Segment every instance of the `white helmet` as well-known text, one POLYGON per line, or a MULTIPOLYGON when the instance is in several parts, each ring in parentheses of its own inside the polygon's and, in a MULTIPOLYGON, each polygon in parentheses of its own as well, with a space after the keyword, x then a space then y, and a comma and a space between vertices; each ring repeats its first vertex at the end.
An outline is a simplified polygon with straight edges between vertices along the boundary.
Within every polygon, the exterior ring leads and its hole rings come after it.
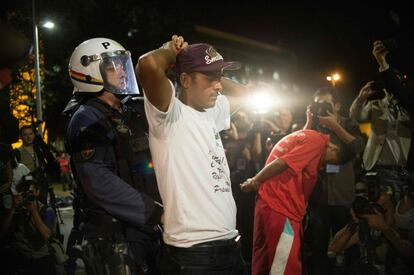
POLYGON ((130 52, 125 50, 125 48, 115 41, 107 38, 95 38, 85 41, 75 48, 69 62, 69 74, 74 87, 74 93, 82 92, 89 93, 96 93, 105 90, 114 94, 127 95, 139 94, 139 90, 136 79, 130 52))

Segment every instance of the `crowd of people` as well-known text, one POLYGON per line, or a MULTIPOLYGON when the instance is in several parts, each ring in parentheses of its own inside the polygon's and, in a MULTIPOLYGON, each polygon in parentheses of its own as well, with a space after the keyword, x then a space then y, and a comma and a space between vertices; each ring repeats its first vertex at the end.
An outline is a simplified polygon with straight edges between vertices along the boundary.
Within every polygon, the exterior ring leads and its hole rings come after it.
POLYGON ((414 208, 413 95, 398 71, 386 63, 389 50, 380 40, 374 43, 372 53, 379 66, 378 78, 364 85, 348 111, 343 104, 343 99, 334 87, 322 87, 315 92, 306 110, 293 110, 288 106, 278 107, 261 116, 241 106, 252 88, 225 77, 230 71, 240 69, 241 63, 225 60, 214 47, 206 43, 190 44, 181 36, 175 35, 159 48, 142 55, 134 68, 130 52, 117 42, 106 38, 89 39, 76 47, 70 59, 69 73, 75 92, 63 113, 67 116, 66 150, 55 159, 31 125, 20 129, 23 145, 13 152, 2 145, 1 164, 2 182, 1 243, 8 246, 0 252, 12 263, 17 259, 23 263, 17 270, 14 265, 6 265, 8 274, 56 274, 55 265, 62 265, 64 274, 76 274, 80 260, 87 274, 340 274, 414 274, 414 208), (58 166, 64 190, 73 188, 74 221, 66 252, 70 256, 60 263, 50 245, 52 238, 59 235, 51 188, 46 179, 58 166), (372 127, 368 136, 362 133, 358 125, 368 121, 372 127), (303 114, 306 120, 297 119, 296 113, 303 114))

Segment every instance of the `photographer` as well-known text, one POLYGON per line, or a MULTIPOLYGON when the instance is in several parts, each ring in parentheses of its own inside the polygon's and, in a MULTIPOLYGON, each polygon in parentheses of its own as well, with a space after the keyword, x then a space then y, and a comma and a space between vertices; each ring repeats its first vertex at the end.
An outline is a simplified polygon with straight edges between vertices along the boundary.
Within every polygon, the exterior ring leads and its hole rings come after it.
POLYGON ((329 256, 334 256, 340 252, 348 250, 355 245, 358 245, 360 253, 359 260, 348 265, 350 274, 378 274, 378 268, 384 269, 387 247, 384 241, 381 237, 381 229, 388 227, 394 222, 394 210, 393 205, 389 196, 381 191, 376 179, 375 173, 373 178, 369 174, 365 179, 363 193, 357 196, 352 205, 350 212, 351 218, 348 224, 336 233, 331 242, 327 250, 329 256), (382 222, 383 227, 379 228, 375 225, 379 218, 382 222))
MULTIPOLYGON (((364 149, 365 144, 357 122, 349 118, 341 116, 339 113, 342 105, 336 90, 330 87, 319 88, 314 95, 314 103, 310 106, 310 110, 313 114, 313 129, 330 134, 332 143, 345 148, 346 155, 344 164, 340 165, 327 164, 323 172, 320 173, 314 190, 311 197, 308 210, 309 223, 305 232, 306 240, 312 252, 312 256, 309 261, 310 267, 310 274, 328 274, 332 273, 326 253, 331 233, 334 234, 348 222, 349 218, 349 210, 355 197, 355 179, 358 172, 355 168, 359 163, 358 156, 364 149)), ((353 255, 353 251, 346 252, 345 257, 345 263, 352 261, 353 255)))
POLYGON ((382 188, 391 192, 394 203, 400 199, 402 194, 402 186, 404 183, 407 172, 406 168, 411 169, 414 167, 414 163, 409 155, 410 145, 412 142, 412 120, 408 111, 412 108, 412 97, 409 92, 405 90, 404 86, 396 71, 391 69, 386 69, 388 65, 385 60, 385 56, 390 50, 385 48, 383 42, 375 41, 373 53, 380 65, 380 71, 384 70, 375 81, 368 82, 362 89, 350 108, 350 116, 360 121, 371 123, 371 132, 363 156, 364 169, 368 171, 374 171, 379 172, 382 188))
POLYGON ((26 180, 20 183, 17 188, 18 194, 14 195, 13 204, 8 213, 9 220, 4 226, 12 240, 11 243, 12 252, 7 259, 13 264, 14 270, 20 274, 56 274, 55 263, 52 255, 50 254, 47 243, 48 239, 54 234, 54 228, 56 228, 56 217, 53 209, 47 207, 37 200, 40 192, 38 184, 29 176, 26 176, 26 180))
MULTIPOLYGON (((388 46, 387 44, 382 41, 375 41, 373 44, 373 48, 372 52, 379 66, 380 76, 384 83, 386 90, 393 94, 395 98, 399 101, 399 104, 403 107, 409 112, 410 118, 410 127, 411 137, 413 136, 414 126, 413 109, 414 111, 414 94, 404 85, 403 80, 400 74, 394 69, 390 68, 390 67, 386 59, 386 57, 393 49, 388 46)), ((413 139, 411 138, 410 150, 407 157, 407 164, 406 166, 409 171, 413 172, 414 162, 414 148, 413 139)))
POLYGON ((255 118, 253 122, 253 126, 251 130, 255 135, 254 145, 252 149, 252 155, 257 164, 258 169, 262 168, 264 165, 268 155, 275 144, 285 136, 291 133, 292 119, 292 115, 291 110, 287 107, 281 107, 265 114, 259 113, 255 113, 255 118))
POLYGON ((50 150, 41 137, 35 134, 35 128, 30 125, 25 125, 20 128, 20 134, 23 144, 17 149, 20 154, 20 162, 27 166, 39 185, 40 190, 39 199, 42 203, 47 204, 47 198, 49 187, 49 182, 48 177, 59 175, 59 165, 56 161, 50 150))

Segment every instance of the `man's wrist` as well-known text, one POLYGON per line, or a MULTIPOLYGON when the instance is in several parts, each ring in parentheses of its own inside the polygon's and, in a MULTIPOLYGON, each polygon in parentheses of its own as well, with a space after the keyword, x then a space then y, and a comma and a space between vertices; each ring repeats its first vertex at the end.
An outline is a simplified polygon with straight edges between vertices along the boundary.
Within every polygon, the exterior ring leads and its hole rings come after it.
POLYGON ((346 227, 347 229, 350 233, 352 235, 357 231, 358 223, 359 222, 349 222, 346 227))
POLYGON ((360 94, 357 98, 356 102, 358 105, 362 105, 366 100, 367 98, 363 96, 360 96, 360 94))
POLYGON ((254 177, 252 178, 251 179, 256 188, 259 188, 261 183, 259 182, 261 181, 259 181, 254 177))
POLYGON ((386 63, 379 64, 379 72, 381 72, 385 71, 389 69, 389 64, 385 62, 386 63))

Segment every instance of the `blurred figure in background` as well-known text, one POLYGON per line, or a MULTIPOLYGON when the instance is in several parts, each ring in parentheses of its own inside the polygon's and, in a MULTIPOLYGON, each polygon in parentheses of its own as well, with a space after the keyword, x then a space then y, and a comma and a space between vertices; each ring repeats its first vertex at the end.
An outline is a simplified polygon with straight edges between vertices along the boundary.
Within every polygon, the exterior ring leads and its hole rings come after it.
POLYGON ((13 153, 13 158, 11 162, 12 163, 13 171, 13 181, 11 189, 14 194, 16 194, 17 193, 16 188, 24 176, 28 175, 30 172, 29 168, 27 168, 27 166, 20 162, 20 154, 18 150, 14 148, 13 153))
POLYGON ((371 81, 363 86, 359 94, 353 102, 350 108, 350 117, 362 122, 371 122, 371 130, 363 156, 363 168, 368 171, 373 171, 378 172, 382 187, 392 198, 394 203, 400 199, 402 194, 402 188, 407 176, 407 170, 405 169, 410 148, 411 137, 410 128, 410 118, 408 112, 393 95, 393 94, 377 81, 371 81))
POLYGON ((7 230, 11 243, 12 249, 6 260, 13 262, 14 270, 18 274, 34 274, 38 275, 49 274, 56 274, 55 261, 48 248, 47 241, 55 232, 56 224, 56 215, 53 209, 46 206, 37 200, 40 190, 38 185, 31 176, 26 176, 26 180, 20 183, 17 188, 18 193, 14 195, 13 203, 9 213, 10 217, 3 225, 7 230))
MULTIPOLYGON (((330 87, 318 89, 314 95, 314 102, 319 104, 326 103, 328 108, 325 114, 318 116, 319 130, 326 132, 330 134, 330 141, 335 145, 343 147, 346 154, 345 163, 341 165, 335 164, 327 164, 324 169, 319 174, 318 180, 312 194, 309 205, 309 223, 305 233, 307 242, 312 254, 310 262, 310 274, 318 275, 323 274, 330 274, 334 271, 328 264, 328 258, 326 253, 330 238, 349 221, 349 210, 355 198, 355 182, 358 171, 353 169, 360 165, 359 156, 364 150, 365 142, 359 129, 358 123, 354 120, 340 115, 342 105, 336 90, 330 87)), ((352 253, 347 253, 345 260, 345 265, 353 260, 352 253)), ((315 113, 314 116, 319 115, 315 113)))
POLYGON ((61 177, 60 177, 62 185, 62 190, 64 191, 72 189, 72 177, 70 167, 70 163, 69 156, 66 155, 63 151, 57 159, 58 163, 59 161, 60 169, 60 173, 61 177))
MULTIPOLYGON (((392 46, 388 45, 382 41, 374 41, 373 48, 372 52, 379 66, 380 75, 380 79, 384 81, 384 86, 387 92, 392 93, 397 100, 398 100, 398 104, 408 111, 410 118, 409 123, 409 129, 411 133, 411 143, 409 152, 407 158, 406 168, 412 173, 414 173, 414 139, 412 138, 414 134, 414 94, 412 90, 404 84, 404 76, 396 70, 390 67, 386 59, 387 55, 394 50, 392 46)), ((405 148, 408 145, 404 145, 405 148)), ((405 130, 403 128, 401 131, 405 130)))

